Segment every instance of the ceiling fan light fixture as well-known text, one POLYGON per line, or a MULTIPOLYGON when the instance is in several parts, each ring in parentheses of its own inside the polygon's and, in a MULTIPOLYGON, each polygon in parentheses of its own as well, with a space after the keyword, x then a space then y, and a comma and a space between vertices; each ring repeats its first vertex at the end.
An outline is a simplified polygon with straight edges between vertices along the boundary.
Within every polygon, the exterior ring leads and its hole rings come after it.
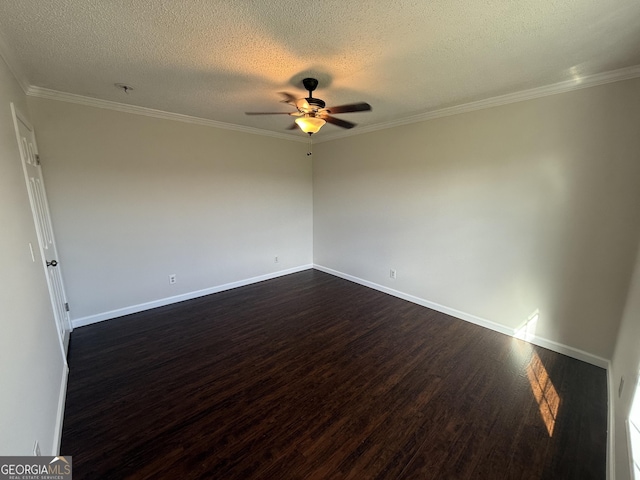
POLYGON ((304 133, 312 134, 317 133, 320 129, 326 122, 326 121, 319 117, 304 115, 306 116, 296 118, 295 122, 300 128, 304 133))
POLYGON ((289 126, 288 130, 295 129, 297 125, 302 131, 310 136, 314 133, 317 133, 326 122, 341 128, 350 129, 356 126, 356 124, 333 116, 331 114, 338 114, 371 111, 371 107, 368 103, 362 102, 335 106, 326 108, 326 104, 323 100, 313 97, 313 92, 316 88, 318 84, 317 79, 311 78, 306 78, 302 81, 304 86, 308 91, 310 95, 306 98, 297 98, 292 94, 285 92, 279 92, 285 97, 283 101, 288 104, 296 108, 296 112, 244 112, 248 115, 272 115, 281 114, 295 116, 295 124, 289 126))

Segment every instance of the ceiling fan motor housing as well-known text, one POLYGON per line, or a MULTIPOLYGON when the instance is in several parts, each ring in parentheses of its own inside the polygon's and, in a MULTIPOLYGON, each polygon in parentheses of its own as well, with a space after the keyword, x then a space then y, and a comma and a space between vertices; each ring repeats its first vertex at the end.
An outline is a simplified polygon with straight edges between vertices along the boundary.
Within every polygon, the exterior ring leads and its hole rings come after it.
POLYGON ((304 78, 302 82, 305 89, 309 91, 310 93, 310 98, 311 96, 311 92, 312 92, 317 88, 318 84, 318 80, 314 78, 304 78))
POLYGON ((325 103, 323 100, 311 97, 305 99, 309 105, 317 106, 319 108, 325 108, 325 103))
POLYGON ((315 106, 319 108, 325 108, 325 103, 322 99, 313 98, 313 91, 317 88, 318 84, 318 80, 314 78, 305 78, 302 82, 305 89, 309 91, 309 97, 305 99, 309 105, 315 106))

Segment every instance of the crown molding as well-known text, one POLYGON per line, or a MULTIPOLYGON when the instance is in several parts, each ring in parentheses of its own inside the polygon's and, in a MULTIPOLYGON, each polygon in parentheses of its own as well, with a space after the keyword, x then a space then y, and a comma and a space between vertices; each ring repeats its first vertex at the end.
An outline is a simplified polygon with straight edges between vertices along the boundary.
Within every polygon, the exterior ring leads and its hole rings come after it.
POLYGON ((632 79, 640 77, 640 64, 629 67, 569 80, 549 85, 498 96, 455 106, 430 111, 386 122, 360 127, 355 131, 350 131, 339 132, 315 139, 314 144, 395 127, 474 111, 553 95, 620 81, 632 79))
POLYGON ((29 96, 55 100, 78 104, 91 107, 102 108, 121 112, 142 115, 162 119, 171 120, 229 130, 271 137, 293 141, 307 143, 307 139, 288 134, 281 133, 250 127, 217 121, 193 116, 163 111, 139 106, 131 105, 53 90, 34 86, 30 86, 25 93, 29 96))
MULTIPOLYGON (((390 121, 360 127, 356 131, 352 130, 325 135, 314 136, 313 140, 314 144, 376 131, 479 110, 543 97, 640 77, 640 64, 617 70, 564 81, 549 85, 498 96, 455 106, 430 111, 390 121)), ((0 53, 9 66, 27 95, 37 97, 51 99, 100 108, 164 119, 172 120, 282 139, 304 143, 308 142, 308 138, 261 129, 233 124, 197 117, 115 102, 28 85, 25 79, 6 58, 2 42, 0 37, 0 53)))
POLYGON ((1 57, 26 95, 31 85, 30 84, 20 64, 13 54, 13 50, 7 45, 0 31, 0 59, 1 57))

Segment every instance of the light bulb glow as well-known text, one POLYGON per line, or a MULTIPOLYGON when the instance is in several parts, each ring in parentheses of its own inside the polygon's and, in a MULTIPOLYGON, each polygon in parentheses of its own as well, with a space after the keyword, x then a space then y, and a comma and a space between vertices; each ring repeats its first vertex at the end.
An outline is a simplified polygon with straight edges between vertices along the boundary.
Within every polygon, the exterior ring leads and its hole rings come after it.
POLYGON ((309 134, 317 133, 320 129, 326 122, 321 118, 310 116, 305 115, 304 117, 299 117, 295 119, 295 123, 299 126, 302 131, 309 134))

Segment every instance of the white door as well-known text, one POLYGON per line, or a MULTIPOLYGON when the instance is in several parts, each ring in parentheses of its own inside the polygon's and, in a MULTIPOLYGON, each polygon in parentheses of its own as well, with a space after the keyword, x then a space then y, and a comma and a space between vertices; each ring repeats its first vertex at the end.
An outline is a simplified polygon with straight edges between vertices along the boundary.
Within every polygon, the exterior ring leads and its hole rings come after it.
POLYGON ((70 333, 72 329, 68 311, 68 304, 66 299, 50 215, 35 138, 34 130, 28 121, 11 105, 18 143, 33 216, 39 242, 39 248, 46 276, 60 342, 65 358, 67 352, 70 333))

